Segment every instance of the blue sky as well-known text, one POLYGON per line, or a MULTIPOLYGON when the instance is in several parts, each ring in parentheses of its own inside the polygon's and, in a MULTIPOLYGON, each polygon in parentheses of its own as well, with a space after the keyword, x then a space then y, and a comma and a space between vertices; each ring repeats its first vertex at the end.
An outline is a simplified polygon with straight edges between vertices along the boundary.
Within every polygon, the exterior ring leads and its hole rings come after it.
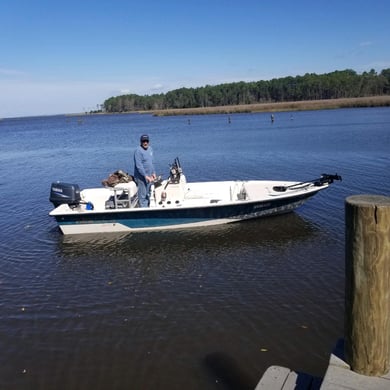
POLYGON ((352 69, 358 72, 390 68, 390 0, 361 1, 323 0, 275 0, 271 1, 251 0, 198 0, 194 1, 178 0, 115 0, 111 1, 89 0, 2 0, 0 4, 0 117, 74 113, 94 109, 107 98, 125 93, 148 94, 165 92, 182 87, 194 87, 238 81, 253 81, 314 73, 321 74, 337 70, 352 69))

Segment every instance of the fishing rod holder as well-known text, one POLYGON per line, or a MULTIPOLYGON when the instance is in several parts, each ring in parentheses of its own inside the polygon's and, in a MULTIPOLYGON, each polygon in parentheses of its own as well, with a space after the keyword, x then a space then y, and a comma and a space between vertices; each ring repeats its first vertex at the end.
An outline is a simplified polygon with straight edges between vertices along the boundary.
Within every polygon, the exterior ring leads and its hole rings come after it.
POLYGON ((177 156, 174 161, 170 166, 170 170, 169 183, 172 184, 176 184, 180 182, 180 177, 182 173, 182 170, 179 159, 177 156))

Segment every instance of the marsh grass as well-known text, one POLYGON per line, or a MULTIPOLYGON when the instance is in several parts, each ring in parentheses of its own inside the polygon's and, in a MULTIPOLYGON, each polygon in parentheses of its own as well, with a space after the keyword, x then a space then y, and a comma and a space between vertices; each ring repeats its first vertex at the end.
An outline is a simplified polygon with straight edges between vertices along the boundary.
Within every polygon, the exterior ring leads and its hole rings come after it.
POLYGON ((373 107, 390 106, 390 95, 385 95, 383 96, 379 96, 352 98, 331 99, 325 100, 302 101, 273 103, 266 103, 228 106, 206 107, 200 108, 178 109, 154 110, 151 112, 156 116, 192 115, 213 114, 229 114, 240 113, 263 112, 301 111, 308 110, 314 110, 363 107, 373 107))

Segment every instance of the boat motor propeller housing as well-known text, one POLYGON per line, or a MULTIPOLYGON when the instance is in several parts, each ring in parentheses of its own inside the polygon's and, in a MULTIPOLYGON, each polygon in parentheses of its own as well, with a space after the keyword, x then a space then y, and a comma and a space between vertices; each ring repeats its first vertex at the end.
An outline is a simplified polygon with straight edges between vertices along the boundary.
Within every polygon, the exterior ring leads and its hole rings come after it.
POLYGON ((50 196, 49 201, 56 207, 62 204, 67 204, 72 207, 78 206, 81 201, 80 193, 80 189, 78 185, 74 184, 59 182, 55 182, 51 184, 50 196))

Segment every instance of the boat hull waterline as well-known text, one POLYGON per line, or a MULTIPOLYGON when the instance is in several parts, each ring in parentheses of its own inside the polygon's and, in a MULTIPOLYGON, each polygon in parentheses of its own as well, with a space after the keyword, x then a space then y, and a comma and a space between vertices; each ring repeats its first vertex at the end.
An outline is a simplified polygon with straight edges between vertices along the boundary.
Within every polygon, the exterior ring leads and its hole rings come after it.
MULTIPOLYGON (((61 200, 57 204, 51 199, 56 207, 49 213, 55 219, 63 234, 105 233, 114 232, 135 232, 190 228, 223 224, 291 212, 319 192, 329 187, 333 180, 342 178, 336 175, 322 175, 320 179, 306 182, 265 181, 258 180, 240 181, 202 182, 194 183, 187 182, 177 161, 176 170, 179 174, 160 182, 158 186, 152 186, 150 206, 144 209, 137 206, 137 189, 134 182, 117 185, 113 188, 99 188, 82 190, 72 200, 61 200)), ((61 182, 52 183, 52 194, 53 188, 63 196, 64 191, 61 182)))

